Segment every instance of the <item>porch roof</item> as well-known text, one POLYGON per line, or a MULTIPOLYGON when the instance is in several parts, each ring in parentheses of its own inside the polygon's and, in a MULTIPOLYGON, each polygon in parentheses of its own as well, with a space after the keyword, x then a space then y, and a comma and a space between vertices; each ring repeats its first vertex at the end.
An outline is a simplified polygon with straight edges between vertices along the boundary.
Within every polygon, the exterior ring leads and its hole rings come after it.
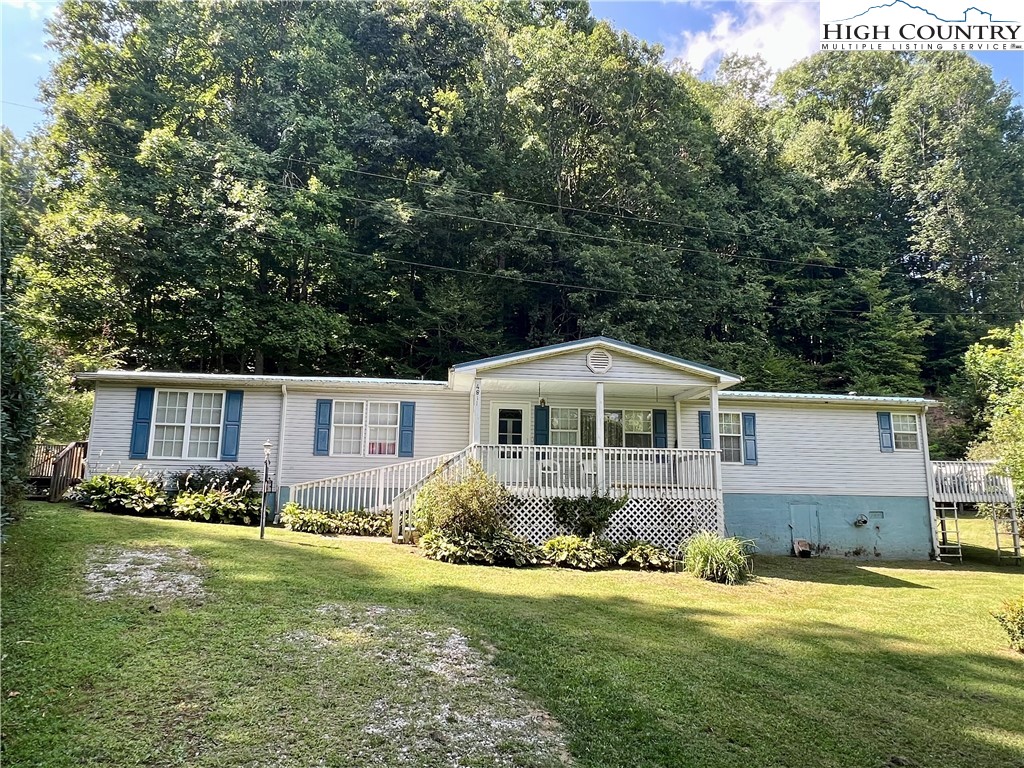
POLYGON ((616 351, 625 355, 674 370, 688 373, 707 379, 709 384, 713 382, 724 388, 743 382, 742 377, 719 369, 604 336, 597 336, 583 339, 469 361, 452 366, 450 380, 461 379, 486 371, 508 367, 579 350, 598 348, 616 351))

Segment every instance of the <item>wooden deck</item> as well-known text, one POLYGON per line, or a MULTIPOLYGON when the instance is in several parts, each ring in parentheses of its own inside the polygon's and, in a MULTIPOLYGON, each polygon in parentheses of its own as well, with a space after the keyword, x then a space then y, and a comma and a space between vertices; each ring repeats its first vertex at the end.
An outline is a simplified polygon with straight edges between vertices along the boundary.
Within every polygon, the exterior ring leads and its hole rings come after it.
POLYGON ((995 472, 995 462, 949 461, 937 461, 932 463, 933 498, 935 502, 962 503, 991 503, 1012 505, 1016 502, 1013 485, 1009 477, 995 472))
POLYGON ((38 490, 29 494, 38 498, 44 498, 51 502, 59 501, 70 487, 84 478, 88 441, 76 441, 66 444, 35 444, 28 465, 27 477, 31 486, 38 490))

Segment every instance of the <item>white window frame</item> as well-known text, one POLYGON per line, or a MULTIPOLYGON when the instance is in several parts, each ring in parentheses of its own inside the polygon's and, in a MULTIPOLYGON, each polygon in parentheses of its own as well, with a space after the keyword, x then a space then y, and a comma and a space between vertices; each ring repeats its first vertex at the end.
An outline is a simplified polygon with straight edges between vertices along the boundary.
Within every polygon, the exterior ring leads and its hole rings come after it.
POLYGON ((917 414, 911 413, 890 413, 891 422, 893 447, 894 451, 911 452, 919 452, 921 448, 920 421, 917 414), (897 444, 897 434, 901 434, 905 435, 914 434, 916 446, 911 448, 900 448, 897 444), (896 425, 898 417, 911 417, 914 421, 914 428, 913 432, 906 430, 897 430, 896 425))
MULTIPOLYGON (((372 399, 359 399, 345 398, 332 400, 329 456, 344 458, 397 458, 399 451, 399 444, 401 437, 401 405, 400 401, 372 399), (397 405, 398 420, 395 426, 395 453, 369 453, 369 432, 370 426, 368 422, 369 407, 371 403, 381 405, 397 405), (362 417, 360 448, 360 453, 335 453, 335 434, 337 407, 338 403, 362 403, 362 417)), ((378 427, 382 425, 373 425, 378 427)))
MULTIPOLYGON (((221 461, 223 445, 223 434, 226 405, 226 390, 201 389, 197 390, 164 388, 156 388, 154 392, 153 406, 151 418, 149 442, 147 455, 150 460, 185 461, 194 463, 205 461, 221 461), (188 452, 192 423, 192 407, 195 394, 221 394, 221 422, 217 425, 218 433, 216 457, 188 457, 188 452), (182 426, 181 424, 159 423, 156 418, 160 393, 187 393, 185 428, 182 447, 182 456, 155 456, 153 450, 158 426, 182 426)), ((196 425, 202 427, 211 427, 214 425, 196 425)))
POLYGON ((576 414, 576 430, 560 428, 556 429, 551 426, 552 421, 549 417, 549 444, 555 447, 579 447, 581 438, 581 409, 577 407, 553 405, 548 408, 569 411, 574 411, 576 414), (575 434, 576 442, 570 444, 554 443, 551 435, 555 432, 571 434, 575 434))
POLYGON ((718 416, 719 422, 718 426, 719 440, 719 444, 718 449, 720 453, 722 463, 735 464, 743 464, 745 459, 743 427, 743 419, 742 412, 728 411, 719 411, 718 416), (735 460, 725 458, 725 453, 722 441, 724 437, 739 437, 739 458, 735 460), (722 416, 738 416, 739 432, 726 434, 722 428, 722 416))
MULTIPOLYGON (((654 408, 609 407, 604 410, 605 416, 609 413, 616 413, 621 414, 622 419, 621 423, 623 440, 623 445, 612 446, 605 443, 605 448, 626 448, 625 439, 627 434, 648 434, 651 439, 651 445, 647 448, 653 448, 654 440, 654 423, 653 416, 654 408), (626 419, 625 415, 627 411, 640 412, 650 415, 651 427, 651 432, 627 432, 625 428, 626 419)), ((595 447, 593 446, 582 446, 582 410, 595 412, 595 423, 596 421, 596 408, 582 408, 576 408, 578 415, 577 446, 582 447, 595 447)), ((633 450, 647 450, 637 447, 633 450)), ((550 406, 554 408, 563 406, 550 406)), ((595 430, 599 425, 595 424, 595 430)))

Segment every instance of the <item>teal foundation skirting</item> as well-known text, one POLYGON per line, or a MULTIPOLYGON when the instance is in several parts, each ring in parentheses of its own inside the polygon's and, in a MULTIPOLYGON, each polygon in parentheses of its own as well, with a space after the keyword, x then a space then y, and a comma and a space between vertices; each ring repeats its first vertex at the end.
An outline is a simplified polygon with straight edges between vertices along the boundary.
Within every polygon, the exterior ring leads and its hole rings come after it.
POLYGON ((824 556, 900 559, 927 559, 932 555, 931 514, 927 497, 859 496, 843 495, 726 493, 723 498, 727 535, 753 540, 761 554, 791 554, 794 537, 809 540, 817 553, 824 556))

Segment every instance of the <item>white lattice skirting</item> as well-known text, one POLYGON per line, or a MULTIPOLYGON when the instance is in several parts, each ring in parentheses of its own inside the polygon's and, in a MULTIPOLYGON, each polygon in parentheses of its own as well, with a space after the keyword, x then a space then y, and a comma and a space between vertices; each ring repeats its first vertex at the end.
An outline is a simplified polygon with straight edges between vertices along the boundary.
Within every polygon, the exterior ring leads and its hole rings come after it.
MULTIPOLYGON (((613 516, 606 535, 611 540, 621 542, 637 539, 656 544, 674 552, 686 541, 700 531, 720 531, 723 512, 721 502, 713 499, 673 499, 631 498, 623 509, 613 516)), ((510 511, 512 531, 537 545, 564 532, 556 525, 550 498, 519 498, 513 502, 510 511)))

